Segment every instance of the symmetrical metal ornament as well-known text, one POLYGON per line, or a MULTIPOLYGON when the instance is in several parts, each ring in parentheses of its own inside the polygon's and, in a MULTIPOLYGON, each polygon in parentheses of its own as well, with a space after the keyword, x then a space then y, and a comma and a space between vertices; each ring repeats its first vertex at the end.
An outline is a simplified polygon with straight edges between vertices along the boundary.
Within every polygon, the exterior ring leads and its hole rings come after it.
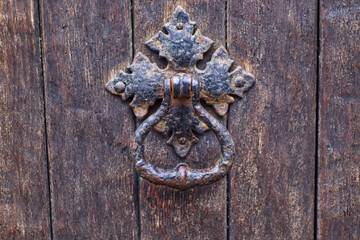
POLYGON ((204 70, 197 69, 196 63, 203 58, 203 54, 211 47, 213 41, 201 34, 199 30, 195 30, 195 23, 189 20, 189 15, 178 5, 169 23, 164 24, 165 32, 161 31, 145 44, 168 60, 168 65, 165 69, 161 69, 140 52, 136 55, 132 64, 129 68, 130 73, 120 72, 119 76, 109 81, 106 86, 107 90, 114 94, 121 96, 123 100, 133 97, 130 104, 136 117, 143 120, 147 115, 149 107, 153 105, 157 99, 162 99, 161 105, 154 114, 147 117, 135 132, 131 151, 135 166, 140 176, 155 184, 160 184, 183 190, 200 185, 210 184, 222 178, 230 170, 234 153, 234 144, 227 129, 221 124, 201 106, 200 99, 204 100, 207 104, 212 105, 216 113, 223 116, 227 113, 229 103, 235 100, 231 95, 242 97, 244 93, 252 87, 256 79, 249 73, 238 67, 233 71, 229 72, 231 66, 233 62, 229 57, 226 49, 222 46, 216 50, 204 70), (183 163, 172 169, 164 169, 156 167, 145 161, 143 154, 143 143, 148 133, 152 128, 167 136, 171 131, 172 135, 168 142, 174 147, 176 153, 181 157, 185 157, 193 144, 199 141, 192 132, 203 133, 209 129, 213 130, 221 145, 222 155, 213 167, 207 169, 193 170, 187 164, 183 163))

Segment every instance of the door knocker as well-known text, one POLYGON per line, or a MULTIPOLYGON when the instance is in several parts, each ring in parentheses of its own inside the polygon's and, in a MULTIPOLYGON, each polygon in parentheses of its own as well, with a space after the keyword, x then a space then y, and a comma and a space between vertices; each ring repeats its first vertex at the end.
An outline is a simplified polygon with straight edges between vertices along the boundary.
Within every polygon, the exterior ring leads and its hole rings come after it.
POLYGON ((153 105, 157 99, 162 99, 161 105, 154 114, 147 117, 137 129, 132 140, 131 151, 132 160, 139 175, 152 183, 164 185, 177 189, 184 190, 197 186, 214 183, 224 177, 229 171, 232 165, 232 159, 235 153, 234 143, 227 129, 217 120, 204 109, 200 103, 200 99, 213 106, 216 113, 223 116, 227 113, 229 103, 235 102, 231 94, 240 97, 254 85, 255 77, 238 66, 234 71, 228 72, 233 61, 229 59, 226 49, 222 46, 216 50, 204 70, 197 69, 196 63, 203 58, 203 53, 209 50, 214 41, 202 35, 199 30, 195 30, 195 23, 189 20, 189 16, 179 5, 172 16, 170 22, 165 24, 166 33, 161 31, 145 44, 168 60, 168 66, 164 69, 159 68, 140 52, 136 55, 132 64, 129 68, 131 73, 120 72, 119 76, 107 82, 106 89, 112 93, 121 96, 123 100, 133 97, 130 104, 136 117, 143 120, 148 112, 148 108, 153 105), (214 166, 204 169, 193 169, 184 162, 171 169, 165 169, 154 166, 145 160, 143 142, 152 128, 166 135, 171 131, 172 135, 168 142, 173 146, 176 154, 183 158, 187 155, 192 145, 196 143, 198 139, 194 136, 193 131, 201 134, 210 129, 214 132, 221 146, 221 155, 214 166))

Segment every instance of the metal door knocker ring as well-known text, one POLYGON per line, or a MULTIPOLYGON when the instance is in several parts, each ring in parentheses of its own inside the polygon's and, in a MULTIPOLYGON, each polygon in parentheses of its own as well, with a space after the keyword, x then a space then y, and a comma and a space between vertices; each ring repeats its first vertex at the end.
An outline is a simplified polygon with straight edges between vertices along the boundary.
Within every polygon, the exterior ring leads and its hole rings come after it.
POLYGON ((200 99, 213 106, 216 113, 223 116, 227 113, 228 105, 235 100, 231 95, 242 97, 245 91, 250 90, 256 79, 249 73, 238 67, 233 71, 228 72, 233 61, 229 59, 226 49, 221 46, 214 53, 204 70, 197 69, 196 64, 203 57, 203 53, 209 50, 214 41, 201 35, 199 30, 194 31, 195 23, 190 21, 189 16, 181 7, 177 7, 169 23, 165 24, 166 33, 161 31, 146 43, 146 45, 167 59, 169 64, 166 69, 160 69, 146 57, 142 53, 138 53, 129 69, 131 73, 120 72, 119 76, 109 81, 106 86, 107 90, 114 94, 121 96, 123 100, 133 97, 130 104, 137 118, 142 119, 147 116, 148 108, 154 104, 157 99, 162 99, 161 105, 154 114, 147 117, 136 130, 132 140, 131 153, 136 169, 140 176, 152 183, 164 185, 181 190, 185 190, 194 187, 213 183, 224 177, 229 171, 232 165, 232 159, 235 153, 234 143, 227 129, 214 117, 205 110, 200 103, 200 99), (193 132, 202 133, 210 129, 214 132, 221 146, 221 155, 214 166, 204 169, 193 169, 184 162, 171 169, 165 169, 154 166, 145 160, 144 153, 144 140, 152 128, 166 135, 172 133, 168 143, 172 145, 176 153, 182 158, 187 155, 192 145, 198 141, 193 132))

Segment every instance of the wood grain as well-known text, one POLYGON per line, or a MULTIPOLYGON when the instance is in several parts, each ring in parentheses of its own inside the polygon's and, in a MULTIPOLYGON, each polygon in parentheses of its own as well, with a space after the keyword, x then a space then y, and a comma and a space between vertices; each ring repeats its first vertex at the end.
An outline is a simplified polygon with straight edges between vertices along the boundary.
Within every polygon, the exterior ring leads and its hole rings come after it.
POLYGON ((129 105, 105 90, 105 84, 131 61, 131 22, 129 1, 102 1, 98 0, 82 1, 65 0, 63 1, 43 1, 42 9, 43 17, 44 57, 46 91, 46 100, 48 129, 53 225, 54 239, 135 239, 137 232, 133 194, 134 174, 129 154, 129 140, 134 130, 134 120, 129 105))
MULTIPOLYGON (((360 239, 360 39, 360 6, 358 0, 320 0, 320 29, 318 163, 318 176, 315 176, 316 66, 316 0, 293 1, 218 0, 156 1, 135 0, 119 1, 82 0, 46 1, 26 1, 1 1, 0 7, 0 239, 128 239, 202 239, 313 239, 315 233, 318 239, 360 239), (230 202, 227 203, 227 179, 212 185, 181 192, 136 179, 129 153, 130 139, 134 132, 136 123, 128 103, 105 91, 106 82, 131 63, 132 56, 132 30, 134 34, 134 49, 148 56, 163 69, 167 62, 145 46, 144 42, 158 32, 178 5, 182 5, 204 35, 215 41, 214 47, 197 66, 202 69, 216 48, 226 41, 230 56, 239 65, 256 75, 257 83, 241 101, 237 100, 231 107, 228 126, 235 141, 237 153, 230 179, 230 202), (43 38, 44 80, 42 76, 40 43, 39 37, 43 38), (41 4, 43 36, 40 36, 38 2, 41 4), (318 229, 314 230, 314 201, 317 201, 317 221, 318 229), (133 2, 134 29, 131 29, 131 2, 133 2), (48 166, 45 128, 48 135, 49 166, 48 166), (318 200, 314 199, 316 178, 318 181, 318 200), (50 172, 50 193, 48 182, 48 167, 50 172), (50 222, 50 199, 52 206, 52 218, 50 222), (43 79, 45 83, 45 100, 43 96, 43 79)), ((182 161, 166 143, 168 138, 153 131, 146 140, 146 155, 151 163, 164 167, 173 167, 182 161)), ((213 132, 201 136, 185 161, 194 168, 209 167, 221 152, 213 132)), ((226 124, 226 117, 220 120, 226 124)))
POLYGON ((44 117, 44 104, 39 43, 39 34, 38 7, 36 1, 0 1, 0 8, 0 239, 50 239, 50 219, 46 151, 46 145, 44 117))
POLYGON ((353 0, 328 1, 320 1, 321 50, 320 59, 319 126, 319 150, 318 205, 318 239, 351 239, 356 240, 360 239, 360 2, 353 0))
MULTIPOLYGON (((197 188, 182 192, 165 187, 152 185, 143 179, 140 183, 140 205, 141 239, 226 239, 226 178, 213 185, 197 188)), ((159 58, 157 53, 151 51, 143 44, 157 33, 170 18, 175 9, 179 5, 189 13, 191 20, 197 22, 198 29, 206 36, 215 41, 215 48, 225 44, 225 1, 221 0, 213 1, 170 1, 160 0, 154 1, 134 0, 134 20, 135 48, 136 52, 140 51, 150 57, 151 61, 157 62, 160 67, 166 67, 166 61, 159 58)), ((153 131, 145 141, 145 155, 149 161, 155 165, 167 168, 174 167, 179 163, 184 161, 194 168, 204 168, 214 164, 220 153, 220 147, 215 136, 212 132, 199 136, 199 142, 192 148, 190 153, 185 160, 177 157, 173 149, 166 143, 169 137, 165 137, 153 131)), ((200 68, 204 67, 204 62, 210 59, 211 54, 214 48, 204 57, 205 61, 199 64, 200 68)))
POLYGON ((251 0, 241 1, 229 0, 228 5, 228 49, 232 58, 244 68, 255 74, 257 81, 255 85, 243 99, 234 103, 231 107, 228 126, 236 144, 236 158, 231 174, 230 239, 314 239, 314 190, 315 146, 316 64, 316 0, 296 1, 261 1, 251 0))

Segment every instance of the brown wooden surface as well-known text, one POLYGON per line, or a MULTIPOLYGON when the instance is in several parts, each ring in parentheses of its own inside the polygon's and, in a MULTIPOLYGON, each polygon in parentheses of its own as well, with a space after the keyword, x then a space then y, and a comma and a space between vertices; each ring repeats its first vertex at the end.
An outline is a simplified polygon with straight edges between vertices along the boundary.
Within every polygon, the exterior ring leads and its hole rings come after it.
POLYGON ((134 239, 137 233, 133 194, 134 174, 129 154, 129 140, 134 131, 134 119, 127 102, 123 103, 119 97, 115 97, 105 90, 105 83, 128 64, 131 59, 131 22, 129 1, 114 1, 86 0, 81 1, 66 0, 62 1, 43 1, 42 8, 43 19, 44 57, 47 123, 49 148, 52 214, 54 239, 134 239))
POLYGON ((356 240, 360 239, 360 2, 355 0, 333 0, 331 1, 321 1, 320 12, 321 37, 320 46, 321 51, 320 58, 319 131, 318 210, 318 239, 347 239, 356 240))
MULTIPOLYGON (((320 51, 317 53, 317 1, 269 1, 201 0, 183 1, 109 0, 20 1, 9 0, 0 2, 0 239, 138 239, 213 239, 315 239, 360 239, 360 47, 360 6, 357 0, 320 0, 320 51), (130 138, 134 133, 136 122, 129 105, 130 101, 125 102, 105 90, 106 82, 130 64, 133 50, 142 52, 163 67, 167 64, 144 45, 169 19, 178 4, 182 6, 204 35, 215 41, 213 51, 226 41, 230 56, 239 65, 256 75, 258 81, 245 97, 232 104, 229 117, 221 120, 230 130, 236 144, 237 156, 231 173, 229 192, 226 178, 213 185, 181 192, 136 179, 129 153, 130 138), (316 56, 319 54, 319 102, 316 110, 317 72, 316 56), (318 156, 316 150, 316 120, 318 120, 318 156), (316 154, 318 159, 318 176, 315 176, 316 154), (132 3, 134 26, 132 31, 131 12, 132 3), (42 76, 41 56, 43 61, 44 80, 42 76), (315 199, 315 183, 319 197, 315 199), (317 223, 313 220, 317 211, 317 223), (43 56, 39 47, 43 45, 43 56)), ((163 167, 173 167, 182 161, 166 143, 168 137, 152 132, 146 141, 146 157, 150 162, 163 167)), ((195 168, 209 167, 221 152, 215 136, 209 132, 201 137, 185 161, 195 168)), ((206 63, 212 54, 205 54, 206 63)))
MULTIPOLYGON (((165 187, 153 185, 144 180, 140 180, 140 205, 141 239, 226 239, 226 179, 223 180, 211 186, 202 187, 182 192, 165 187)), ((160 67, 165 67, 164 63, 157 54, 148 49, 144 44, 149 39, 156 34, 169 19, 177 6, 181 5, 189 14, 191 20, 197 22, 198 29, 206 36, 215 41, 215 48, 225 44, 225 1, 221 0, 213 1, 170 1, 160 0, 154 1, 134 0, 134 14, 135 52, 141 51, 153 61, 157 62, 160 67)), ((194 168, 203 168, 214 164, 220 153, 220 147, 213 133, 209 132, 200 136, 199 141, 190 151, 188 157, 184 160, 177 157, 172 147, 166 144, 169 137, 165 137, 158 133, 149 134, 146 143, 146 156, 148 160, 156 165, 166 168, 171 168, 184 161, 194 168)), ((210 55, 208 53, 204 59, 209 59, 210 55)))
POLYGON ((41 76, 41 62, 38 35, 39 37, 38 7, 36 1, 0 1, 0 8, 0 239, 50 239, 50 223, 48 187, 44 115, 43 88, 41 76))
POLYGON ((295 1, 255 1, 251 0, 241 1, 229 0, 228 5, 228 49, 232 58, 241 66, 256 74, 257 80, 255 85, 244 98, 231 106, 228 125, 236 145, 236 158, 231 174, 230 239, 313 239, 314 231, 314 182, 315 154, 316 58, 316 4, 315 0, 295 1))

